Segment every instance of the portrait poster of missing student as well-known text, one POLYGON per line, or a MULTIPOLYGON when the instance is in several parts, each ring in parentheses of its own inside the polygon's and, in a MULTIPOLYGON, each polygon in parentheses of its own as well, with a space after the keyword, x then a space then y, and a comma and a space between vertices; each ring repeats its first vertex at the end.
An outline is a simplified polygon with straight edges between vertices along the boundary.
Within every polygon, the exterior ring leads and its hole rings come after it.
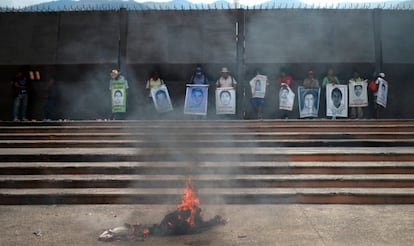
POLYGON ((195 115, 207 115, 208 93, 208 85, 188 84, 187 84, 185 100, 184 110, 184 114, 195 115))
POLYGON ((154 105, 157 112, 162 113, 169 112, 173 110, 173 108, 169 94, 167 87, 166 88, 165 84, 155 88, 151 88, 151 93, 154 105))
POLYGON ((115 113, 122 113, 126 112, 126 101, 127 97, 126 90, 126 82, 124 81, 113 81, 111 85, 111 90, 112 108, 112 112, 115 113))
POLYGON ((216 88, 216 114, 235 114, 236 112, 236 95, 235 90, 231 87, 225 88, 227 87, 216 88))
POLYGON ((267 76, 263 75, 257 75, 249 82, 252 92, 252 97, 255 98, 265 98, 266 92, 267 80, 267 76))
POLYGON ((378 85, 377 98, 376 103, 386 108, 387 103, 388 91, 388 82, 385 80, 381 78, 378 78, 378 85))
POLYGON ((280 88, 279 95, 279 109, 284 110, 292 111, 294 102, 295 94, 291 89, 289 86, 283 86, 280 88))
POLYGON ((328 84, 326 87, 327 116, 334 117, 348 117, 348 86, 346 85, 336 85, 328 84))
POLYGON ((348 84, 349 90, 349 107, 367 107, 368 105, 367 80, 360 82, 353 82, 349 81, 350 83, 348 84))
POLYGON ((315 118, 318 117, 319 108, 320 96, 320 88, 306 88, 301 86, 299 87, 298 88, 298 93, 299 105, 298 103, 299 108, 300 118, 306 118, 311 117, 315 118))

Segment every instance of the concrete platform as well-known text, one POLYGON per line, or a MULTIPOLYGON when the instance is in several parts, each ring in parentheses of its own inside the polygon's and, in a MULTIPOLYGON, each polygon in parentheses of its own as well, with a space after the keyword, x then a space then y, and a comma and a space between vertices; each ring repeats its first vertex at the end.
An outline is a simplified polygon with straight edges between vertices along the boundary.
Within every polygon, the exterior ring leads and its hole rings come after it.
POLYGON ((192 235, 164 237, 154 237, 142 242, 119 242, 105 243, 97 241, 97 237, 103 230, 127 223, 137 223, 148 224, 159 223, 165 214, 174 210, 175 205, 87 205, 63 206, 0 206, 0 245, 19 245, 47 246, 56 245, 75 246, 86 245, 90 246, 101 245, 115 246, 124 245, 140 245, 151 246, 160 245, 183 246, 272 245, 291 246, 289 245, 336 246, 346 245, 361 246, 374 245, 399 246, 414 245, 413 229, 414 211, 414 206, 408 205, 377 205, 373 206, 363 205, 241 205, 202 205, 204 219, 208 219, 218 214, 230 219, 229 223, 224 226, 219 226, 200 234, 192 235))

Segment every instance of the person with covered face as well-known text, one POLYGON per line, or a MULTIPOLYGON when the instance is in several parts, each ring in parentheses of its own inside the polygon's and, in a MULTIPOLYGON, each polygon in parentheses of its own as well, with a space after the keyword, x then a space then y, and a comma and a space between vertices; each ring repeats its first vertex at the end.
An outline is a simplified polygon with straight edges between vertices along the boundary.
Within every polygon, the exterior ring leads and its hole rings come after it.
MULTIPOLYGON (((285 69, 281 69, 280 71, 280 75, 277 80, 277 88, 279 88, 279 101, 283 100, 287 101, 289 93, 293 86, 294 80, 292 76, 287 73, 285 69)), ((289 115, 289 111, 285 109, 279 109, 281 119, 288 119, 289 115)))
MULTIPOLYGON (((352 107, 350 108, 351 114, 351 118, 356 119, 354 118, 362 119, 363 117, 363 107, 352 107)), ((364 80, 365 79, 361 78, 358 72, 359 71, 354 71, 353 74, 352 78, 349 81, 350 84, 358 82, 363 82, 364 80)), ((360 97, 363 93, 363 86, 359 84, 354 86, 354 90, 355 96, 360 97)))

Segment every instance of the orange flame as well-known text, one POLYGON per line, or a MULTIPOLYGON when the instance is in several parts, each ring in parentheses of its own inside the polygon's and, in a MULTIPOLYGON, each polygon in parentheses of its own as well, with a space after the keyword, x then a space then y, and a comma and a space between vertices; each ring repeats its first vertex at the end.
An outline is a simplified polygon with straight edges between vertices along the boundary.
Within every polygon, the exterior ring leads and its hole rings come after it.
POLYGON ((191 177, 187 177, 186 184, 184 189, 184 193, 182 197, 182 202, 176 208, 180 211, 185 211, 189 210, 190 212, 190 216, 185 220, 192 226, 196 225, 195 224, 195 216, 198 211, 198 207, 200 203, 199 199, 195 191, 195 187, 192 181, 191 177))

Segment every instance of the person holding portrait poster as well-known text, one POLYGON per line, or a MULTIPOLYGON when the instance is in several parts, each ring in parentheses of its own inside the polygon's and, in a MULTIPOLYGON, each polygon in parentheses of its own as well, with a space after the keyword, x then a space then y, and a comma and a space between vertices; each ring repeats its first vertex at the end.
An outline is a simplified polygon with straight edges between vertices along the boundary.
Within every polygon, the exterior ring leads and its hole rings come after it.
POLYGON ((294 102, 295 95, 294 93, 289 86, 285 85, 284 85, 280 87, 279 96, 279 108, 282 113, 281 114, 281 118, 283 119, 287 119, 288 117, 288 112, 291 111, 292 111, 294 102))
POLYGON ((327 112, 325 111, 327 107, 327 102, 328 98, 326 98, 327 92, 326 86, 329 84, 333 85, 340 84, 340 82, 335 73, 333 69, 334 68, 329 68, 326 75, 323 79, 322 81, 321 96, 321 110, 322 115, 326 115, 327 112))
POLYGON ((257 115, 257 118, 260 119, 263 117, 263 109, 265 102, 266 89, 268 85, 268 81, 267 76, 263 75, 260 74, 260 71, 256 70, 256 76, 250 80, 249 84, 251 88, 252 97, 251 99, 251 103, 257 115))
POLYGON ((165 84, 163 80, 159 77, 159 75, 157 71, 153 71, 151 74, 150 78, 147 80, 146 85, 146 89, 148 92, 148 101, 150 104, 154 102, 153 96, 152 89, 158 88, 165 84))
POLYGON ((373 93, 374 99, 373 97, 374 107, 373 117, 379 119, 380 115, 381 108, 384 108, 386 106, 388 94, 388 83, 385 79, 385 74, 383 73, 379 73, 379 74, 375 79, 371 81, 368 85, 369 90, 373 93), (381 88, 381 99, 378 100, 380 90, 381 88))
POLYGON ((113 119, 124 119, 125 117, 126 110, 127 106, 127 89, 129 88, 128 83, 124 76, 123 77, 117 69, 113 69, 111 72, 110 76, 111 76, 109 89, 111 92, 112 111, 113 119))
POLYGON ((299 106, 300 118, 314 118, 318 117, 320 92, 320 88, 308 88, 300 86, 298 88, 299 102, 299 106))
POLYGON ((173 110, 170 97, 168 91, 168 90, 165 84, 155 88, 152 88, 151 91, 153 102, 157 112, 161 113, 165 113, 173 110))
POLYGON ((187 84, 184 109, 184 114, 195 115, 200 115, 205 116, 207 115, 208 93, 208 85, 201 85, 187 84))
POLYGON ((326 88, 327 108, 327 116, 331 116, 334 120, 337 117, 348 117, 348 87, 345 85, 337 85, 327 84, 326 88))
POLYGON ((219 115, 228 114, 235 114, 236 110, 236 96, 234 88, 228 87, 222 87, 216 89, 216 114, 221 114, 219 115))
POLYGON ((353 76, 349 81, 348 88, 349 86, 349 105, 351 112, 351 118, 354 119, 356 118, 361 119, 363 118, 363 107, 369 106, 368 105, 367 82, 367 80, 363 80, 359 75, 358 71, 354 71, 353 76))
POLYGON ((292 111, 293 107, 294 99, 295 95, 291 89, 294 81, 292 76, 288 75, 285 69, 281 69, 280 73, 280 77, 277 80, 277 84, 279 88, 279 103, 280 117, 283 119, 288 119, 289 113, 289 111, 292 111))
POLYGON ((388 82, 382 77, 385 77, 385 74, 384 76, 377 79, 378 81, 378 87, 377 98, 376 103, 384 108, 386 108, 387 103, 388 91, 388 82))

